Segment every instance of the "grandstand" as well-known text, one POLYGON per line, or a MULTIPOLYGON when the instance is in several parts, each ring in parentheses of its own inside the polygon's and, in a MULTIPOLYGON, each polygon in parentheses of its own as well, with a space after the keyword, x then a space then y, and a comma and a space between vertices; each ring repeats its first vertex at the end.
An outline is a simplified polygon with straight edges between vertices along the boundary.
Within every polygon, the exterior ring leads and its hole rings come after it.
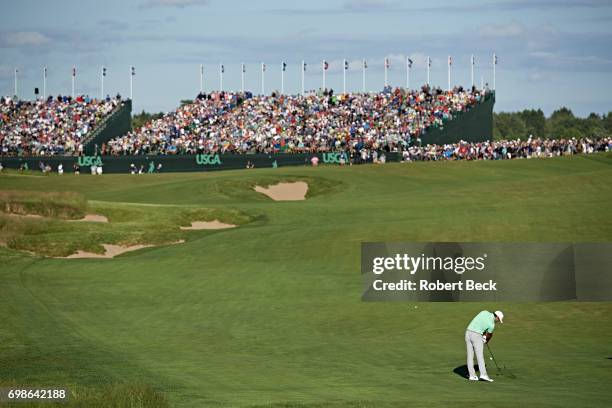
POLYGON ((323 91, 318 94, 254 96, 250 93, 215 92, 210 94, 199 94, 194 103, 182 106, 165 116, 108 143, 102 150, 103 155, 177 154, 272 153, 338 152, 359 151, 364 148, 376 150, 399 151, 404 146, 428 140, 429 129, 437 129, 436 140, 448 143, 466 139, 480 141, 489 139, 492 133, 492 112, 494 97, 488 90, 456 88, 449 92, 425 86, 415 91, 389 87, 380 93, 335 95, 332 91, 323 91), (477 107, 478 116, 469 115, 449 133, 442 131, 448 122, 477 107), (468 128, 470 134, 461 134, 463 128, 468 128))
POLYGON ((120 96, 113 98, 108 97, 103 100, 93 99, 86 96, 78 96, 74 98, 67 96, 50 97, 33 101, 23 101, 10 98, 0 98, 0 155, 5 156, 75 156, 87 154, 95 154, 95 145, 125 132, 131 128, 131 101, 122 100, 120 96))
POLYGON ((4 168, 71 168, 86 171, 94 165, 109 173, 171 171, 193 171, 285 166, 309 164, 314 155, 327 164, 352 164, 393 161, 488 160, 559 156, 612 150, 612 139, 579 139, 504 141, 490 141, 492 133, 492 113, 496 94, 486 89, 456 87, 449 92, 425 86, 418 90, 388 87, 377 93, 351 93, 336 95, 333 91, 324 90, 316 94, 255 96, 249 92, 224 92, 200 93, 195 100, 133 130, 131 124, 131 100, 123 100, 119 97, 102 100, 62 97, 27 102, 1 99, 0 136, 4 168))

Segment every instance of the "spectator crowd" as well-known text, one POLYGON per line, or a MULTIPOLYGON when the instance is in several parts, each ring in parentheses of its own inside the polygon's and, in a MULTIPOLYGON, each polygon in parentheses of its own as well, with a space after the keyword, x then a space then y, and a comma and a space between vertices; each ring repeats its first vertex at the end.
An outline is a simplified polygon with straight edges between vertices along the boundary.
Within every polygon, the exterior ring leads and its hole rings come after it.
POLYGON ((346 94, 336 95, 331 91, 295 96, 286 95, 254 96, 250 93, 237 93, 217 92, 209 94, 200 94, 193 103, 186 104, 174 111, 102 146, 101 153, 115 155, 230 153, 321 152, 359 150, 363 148, 392 150, 396 151, 409 140, 420 137, 429 126, 439 127, 459 113, 467 110, 485 98, 484 91, 459 88, 449 91, 425 87, 418 90, 410 90, 386 88, 383 92, 368 94, 346 94))
POLYGON ((402 161, 428 161, 451 160, 500 160, 524 158, 538 158, 564 156, 578 154, 589 154, 597 152, 607 152, 612 151, 612 137, 597 139, 588 138, 572 139, 544 139, 531 137, 527 140, 474 142, 476 143, 461 142, 456 144, 412 146, 402 151, 402 161))
POLYGON ((79 155, 83 153, 84 141, 97 125, 121 103, 120 95, 114 98, 108 97, 103 100, 92 99, 87 96, 79 96, 75 98, 68 96, 50 97, 33 101, 24 101, 0 97, 0 154, 7 156, 39 156, 62 155, 79 155))
MULTIPOLYGON (((341 165, 385 161, 385 152, 399 152, 403 161, 484 160, 548 157, 612 150, 612 138, 540 139, 469 142, 440 145, 427 144, 427 128, 444 127, 447 121, 468 110, 488 97, 488 90, 456 88, 450 92, 425 86, 418 90, 385 88, 381 93, 335 94, 330 90, 294 96, 286 95, 255 96, 250 93, 217 92, 199 95, 195 100, 122 136, 95 147, 98 155, 148 155, 276 153, 311 153, 342 152, 341 165)), ((82 155, 87 138, 96 126, 122 102, 121 97, 98 100, 83 96, 75 98, 61 96, 27 102, 0 97, 0 154, 6 156, 82 155)))

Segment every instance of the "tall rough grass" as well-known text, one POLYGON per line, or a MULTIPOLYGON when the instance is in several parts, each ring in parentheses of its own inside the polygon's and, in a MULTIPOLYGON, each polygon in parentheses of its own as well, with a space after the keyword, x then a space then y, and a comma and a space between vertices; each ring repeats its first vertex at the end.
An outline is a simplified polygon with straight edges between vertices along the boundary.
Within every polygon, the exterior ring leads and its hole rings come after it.
POLYGON ((137 384, 109 384, 97 387, 73 386, 61 386, 55 385, 55 387, 28 385, 18 384, 13 381, 0 381, 0 387, 4 388, 13 387, 17 389, 34 389, 67 388, 69 391, 69 397, 67 402, 18 402, 12 403, 6 402, 0 403, 3 408, 28 408, 51 407, 74 408, 78 407, 97 408, 165 408, 170 407, 170 403, 164 394, 150 386, 137 384))
POLYGON ((0 212, 11 214, 24 215, 36 215, 64 219, 78 219, 84 217, 86 211, 87 203, 84 197, 80 194, 72 192, 43 192, 21 191, 0 191, 0 212))

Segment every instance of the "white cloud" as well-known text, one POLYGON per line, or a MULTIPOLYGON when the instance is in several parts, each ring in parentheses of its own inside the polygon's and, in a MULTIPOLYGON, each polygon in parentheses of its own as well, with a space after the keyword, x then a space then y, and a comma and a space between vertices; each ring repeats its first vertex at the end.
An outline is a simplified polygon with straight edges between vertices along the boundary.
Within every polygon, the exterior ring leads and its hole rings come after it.
POLYGON ((19 32, 10 32, 0 33, 0 47, 15 47, 40 46, 48 43, 50 40, 48 37, 38 32, 32 31, 21 31, 19 32))
POLYGON ((348 10, 355 11, 367 11, 386 10, 391 8, 397 6, 395 3, 387 0, 350 0, 344 3, 344 8, 348 10))
POLYGON ((138 7, 142 9, 159 7, 176 8, 184 8, 190 6, 201 6, 209 4, 209 0, 147 0, 138 7))
POLYGON ((488 37, 516 37, 521 35, 525 33, 526 31, 525 27, 521 24, 517 22, 512 22, 507 24, 488 24, 483 26, 480 30, 480 35, 488 37))

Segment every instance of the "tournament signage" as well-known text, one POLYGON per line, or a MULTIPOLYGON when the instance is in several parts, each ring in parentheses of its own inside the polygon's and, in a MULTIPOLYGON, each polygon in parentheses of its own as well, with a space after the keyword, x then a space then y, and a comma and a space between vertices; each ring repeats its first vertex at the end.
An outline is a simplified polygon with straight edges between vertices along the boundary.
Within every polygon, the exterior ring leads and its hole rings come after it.
POLYGON ((361 300, 368 301, 505 301, 612 301, 612 275, 609 271, 612 260, 612 243, 477 243, 435 242, 431 243, 362 243, 361 270, 364 289, 361 300))
POLYGON ((345 163, 346 161, 346 156, 344 152, 329 152, 327 153, 322 153, 322 158, 324 163, 329 164, 339 164, 340 162, 341 157, 344 157, 345 163))
POLYGON ((103 166, 103 162, 101 156, 79 156, 78 159, 78 165, 82 167, 85 166, 103 166))
POLYGON ((200 154, 196 155, 196 163, 199 165, 221 165, 222 163, 219 155, 217 154, 214 155, 210 154, 200 154))

